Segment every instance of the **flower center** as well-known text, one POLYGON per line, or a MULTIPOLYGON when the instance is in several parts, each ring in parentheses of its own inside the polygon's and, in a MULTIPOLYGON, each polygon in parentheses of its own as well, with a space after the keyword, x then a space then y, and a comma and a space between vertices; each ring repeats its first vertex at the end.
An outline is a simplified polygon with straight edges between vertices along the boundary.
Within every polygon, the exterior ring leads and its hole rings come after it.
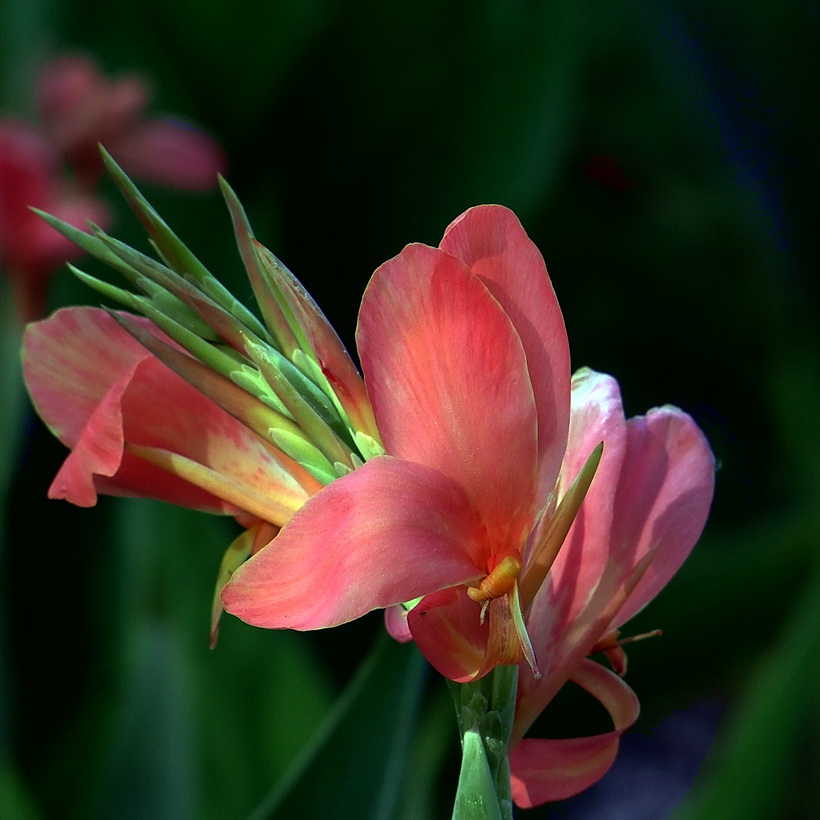
POLYGON ((497 564, 492 570, 480 583, 477 587, 468 587, 467 594, 474 602, 485 602, 503 596, 510 592, 513 588, 521 570, 521 563, 516 557, 508 555, 497 564))

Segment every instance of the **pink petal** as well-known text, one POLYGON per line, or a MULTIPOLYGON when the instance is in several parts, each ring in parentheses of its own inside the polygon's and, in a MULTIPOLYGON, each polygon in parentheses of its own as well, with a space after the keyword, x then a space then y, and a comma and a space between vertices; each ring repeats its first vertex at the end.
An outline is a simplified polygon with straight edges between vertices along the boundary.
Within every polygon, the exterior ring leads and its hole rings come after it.
MULTIPOLYGON (((274 454, 257 436, 158 361, 105 311, 87 308, 62 309, 48 319, 29 326, 24 337, 24 376, 36 409, 55 435, 72 450, 50 489, 50 496, 84 506, 94 505, 98 492, 151 497, 214 512, 236 512, 236 508, 183 480, 126 452, 125 443, 163 449, 188 457, 258 494, 267 494, 297 509, 310 495, 293 479, 274 454)), ((146 320, 135 319, 147 327, 152 327, 146 320)))
POLYGON ((403 605, 399 604, 384 609, 385 628, 393 639, 400 643, 407 643, 413 640, 408 623, 408 612, 403 605))
POLYGON ((123 132, 107 145, 112 155, 128 174, 159 184, 189 190, 207 190, 217 185, 217 175, 225 171, 227 163, 224 153, 218 143, 210 135, 190 124, 181 121, 161 120, 142 120, 123 132))
POLYGON ((538 447, 541 477, 539 497, 543 501, 552 489, 564 453, 569 416, 570 375, 568 342, 562 314, 541 255, 512 211, 499 205, 485 205, 470 209, 455 220, 448 228, 441 243, 441 249, 462 260, 484 283, 511 319, 524 347, 538 413, 538 447))
MULTIPOLYGON (((615 496, 626 446, 627 432, 618 384, 612 377, 583 368, 572 377, 572 410, 566 456, 561 472, 561 487, 566 490, 597 445, 604 440, 602 458, 586 497, 544 585, 534 600, 528 620, 528 629, 537 654, 546 657, 554 656, 552 646, 565 638, 568 627, 589 603, 591 593, 599 583, 610 558, 610 536, 615 507, 615 496)), ((542 669, 546 679, 549 670, 542 669)))
POLYGON ((387 453, 440 470, 463 487, 482 517, 496 551, 515 549, 522 543, 532 524, 537 462, 537 428, 534 399, 521 343, 506 314, 480 281, 461 262, 439 250, 422 245, 410 245, 376 271, 363 297, 357 336, 366 384, 387 453))
POLYGON ((528 808, 548 802, 565 799, 587 788, 599 780, 610 767, 616 756, 620 737, 636 720, 639 712, 638 700, 630 688, 618 676, 596 663, 585 659, 570 678, 598 699, 609 711, 615 727, 612 731, 595 736, 554 740, 524 739, 515 746, 510 756, 513 801, 520 807, 528 808))
POLYGON ((459 683, 467 683, 481 678, 498 665, 514 663, 520 656, 519 644, 515 634, 507 595, 490 601, 482 619, 482 604, 469 599, 464 585, 425 596, 421 602, 409 612, 407 620, 412 636, 420 650, 431 664, 444 676, 459 683))
POLYGON ((667 406, 650 410, 646 416, 630 419, 627 424, 628 441, 618 488, 612 538, 613 549, 625 544, 632 567, 651 551, 655 553, 652 562, 612 624, 616 628, 628 620, 658 593, 678 570, 693 548, 705 525, 714 492, 715 461, 704 435, 689 415, 674 407, 667 406))
POLYGON ((419 649, 438 672, 448 679, 463 683, 477 679, 484 663, 490 636, 490 622, 488 618, 481 622, 481 604, 471 600, 466 593, 466 587, 443 590, 426 596, 408 615, 408 624, 412 635, 419 649))
POLYGON ((461 489, 437 470, 387 457, 378 457, 319 491, 288 523, 273 542, 246 562, 223 589, 222 597, 226 610, 251 624, 268 628, 315 629, 337 625, 355 619, 373 609, 383 608, 474 579, 481 574, 472 560, 473 542, 484 537, 478 517, 461 489))

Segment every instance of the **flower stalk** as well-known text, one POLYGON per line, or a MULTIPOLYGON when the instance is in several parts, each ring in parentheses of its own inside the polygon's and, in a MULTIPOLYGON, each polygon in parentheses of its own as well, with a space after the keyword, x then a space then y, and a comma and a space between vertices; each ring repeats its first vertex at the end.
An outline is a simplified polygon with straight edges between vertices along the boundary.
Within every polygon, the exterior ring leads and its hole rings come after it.
POLYGON ((455 705, 462 746, 462 760, 452 820, 512 819, 512 800, 508 749, 514 721, 518 670, 515 665, 499 665, 490 673, 479 680, 464 684, 447 681, 455 705))

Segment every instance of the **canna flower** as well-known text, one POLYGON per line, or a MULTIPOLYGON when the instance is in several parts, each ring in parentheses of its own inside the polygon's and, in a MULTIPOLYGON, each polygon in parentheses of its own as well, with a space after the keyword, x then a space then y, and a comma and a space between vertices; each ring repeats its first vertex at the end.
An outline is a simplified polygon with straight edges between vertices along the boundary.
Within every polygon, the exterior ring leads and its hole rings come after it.
POLYGON ((412 244, 376 271, 363 297, 356 338, 368 393, 386 455, 377 457, 331 484, 305 504, 273 542, 240 567, 221 594, 226 610, 255 625, 274 628, 314 629, 344 623, 374 609, 423 598, 408 615, 409 631, 431 663, 449 678, 463 682, 482 676, 499 663, 536 662, 522 620, 519 578, 532 532, 537 540, 528 552, 541 557, 551 544, 540 525, 559 473, 567 439, 570 381, 567 339, 559 307, 540 254, 510 210, 497 206, 470 209, 449 227, 439 248, 412 244), (464 643, 477 627, 480 647, 464 643))
MULTIPOLYGON (((412 637, 433 666, 449 679, 463 683, 478 679, 500 664, 525 663, 535 681, 551 670, 553 646, 542 634, 547 622, 542 602, 560 572, 581 597, 602 590, 601 580, 620 584, 612 594, 622 593, 647 567, 628 563, 638 544, 598 542, 592 548, 605 564, 580 557, 577 546, 551 570, 593 477, 612 424, 593 426, 594 407, 577 408, 569 452, 570 386, 567 339, 561 315, 543 260, 512 212, 499 206, 482 206, 466 212, 448 228, 439 248, 411 245, 377 270, 362 299, 357 338, 368 393, 386 453, 325 488, 302 507, 276 539, 239 568, 221 594, 226 610, 255 625, 272 628, 314 629, 343 623, 372 610, 407 601, 406 629, 394 613, 387 622, 395 636, 412 637)), ((660 565, 680 564, 701 529, 711 496, 711 455, 695 425, 685 417, 694 459, 702 467, 690 540, 660 565)), ((579 628, 573 611, 563 621, 549 624, 564 641, 579 628)), ((581 647, 580 661, 603 635, 603 631, 581 647)), ((619 458, 617 446, 606 465, 619 458)))
POLYGON ((60 178, 57 158, 48 144, 36 130, 26 123, 13 120, 0 120, 0 267, 7 275, 12 286, 18 313, 23 322, 34 320, 43 314, 48 280, 58 265, 79 255, 81 251, 75 244, 55 231, 30 210, 30 206, 42 207, 73 226, 80 227, 89 219, 104 225, 108 220, 107 209, 98 198, 74 191, 60 178))
POLYGON ((438 248, 412 244, 376 271, 363 297, 357 333, 364 382, 325 318, 289 272, 255 240, 234 194, 223 185, 240 250, 265 322, 238 304, 179 241, 116 166, 108 164, 166 263, 156 263, 95 229, 93 237, 47 218, 72 240, 122 272, 143 294, 138 296, 75 271, 84 281, 146 318, 82 308, 66 309, 26 330, 24 371, 35 407, 71 452, 48 493, 88 507, 100 493, 147 496, 235 517, 246 529, 228 549, 217 582, 212 634, 222 608, 257 626, 305 630, 335 626, 384 608, 389 631, 399 640, 414 640, 436 670, 459 684, 477 681, 499 664, 520 666, 510 753, 513 799, 523 807, 569 796, 596 781, 613 762, 621 733, 637 719, 638 699, 620 677, 587 657, 602 651, 621 675, 627 661, 618 635, 622 625, 660 591, 684 561, 702 530, 712 497, 715 464, 703 435, 689 416, 669 406, 626 421, 616 380, 586 369, 570 378, 567 333, 542 257, 512 212, 498 205, 473 208, 451 223, 438 248), (569 679, 583 686, 609 710, 615 728, 596 737, 541 741, 526 736, 536 718, 569 679))
POLYGON ((222 149, 212 137, 190 124, 177 119, 146 118, 142 113, 151 98, 148 87, 142 79, 132 76, 111 80, 102 75, 94 62, 85 57, 75 55, 56 59, 45 66, 38 80, 38 109, 46 133, 58 152, 69 161, 87 185, 93 186, 104 168, 97 145, 104 144, 130 174, 166 186, 191 190, 205 190, 215 186, 218 172, 224 171, 226 163, 222 149))

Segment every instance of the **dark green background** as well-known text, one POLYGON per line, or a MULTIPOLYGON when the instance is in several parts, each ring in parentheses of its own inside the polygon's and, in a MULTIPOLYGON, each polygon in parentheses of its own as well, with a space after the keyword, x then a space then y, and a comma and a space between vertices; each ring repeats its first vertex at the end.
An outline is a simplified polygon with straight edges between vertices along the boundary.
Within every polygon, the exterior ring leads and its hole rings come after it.
MULTIPOLYGON (((112 3, 87 0, 10 0, 0 25, 0 84, 4 114, 29 115, 32 71, 54 51, 80 50, 96 56, 109 74, 137 70, 153 80, 156 110, 192 118, 220 138, 231 162, 228 177, 248 209, 258 235, 298 275, 351 345, 360 294, 374 268, 411 240, 436 244, 449 221, 470 205, 497 201, 513 208, 542 250, 566 317, 574 362, 617 375, 631 415, 669 401, 691 412, 708 434, 721 465, 713 513, 703 540, 675 582, 633 624, 635 632, 662 626, 665 636, 631 648, 629 681, 641 698, 643 713, 612 776, 579 800, 521 816, 664 818, 685 792, 676 820, 814 818, 820 810, 820 558, 817 321, 817 100, 820 6, 801 2, 518 0, 379 2, 183 0, 112 3)), ((244 818, 284 775, 380 632, 379 616, 319 635, 267 633, 228 621, 214 654, 207 650, 208 613, 215 569, 234 529, 226 522, 145 502, 102 501, 92 512, 45 500, 45 491, 65 452, 32 418, 12 383, 16 327, 6 321, 2 457, 5 493, 0 700, 0 816, 6 818, 244 818)), ((326 748, 283 801, 277 817, 446 817, 454 788, 458 737, 440 680, 421 688, 414 656, 391 646, 374 660, 377 680, 393 680, 390 696, 366 681, 326 748)), ((233 250, 227 215, 216 194, 197 196, 143 186, 144 191, 193 249, 245 299, 250 293, 233 250)), ((61 270, 52 282, 52 306, 97 300, 61 270)), ((114 234, 142 244, 135 220, 119 208, 114 234)), ((562 708, 544 731, 572 731, 562 708)), ((584 727, 601 729, 594 711, 584 727)))

